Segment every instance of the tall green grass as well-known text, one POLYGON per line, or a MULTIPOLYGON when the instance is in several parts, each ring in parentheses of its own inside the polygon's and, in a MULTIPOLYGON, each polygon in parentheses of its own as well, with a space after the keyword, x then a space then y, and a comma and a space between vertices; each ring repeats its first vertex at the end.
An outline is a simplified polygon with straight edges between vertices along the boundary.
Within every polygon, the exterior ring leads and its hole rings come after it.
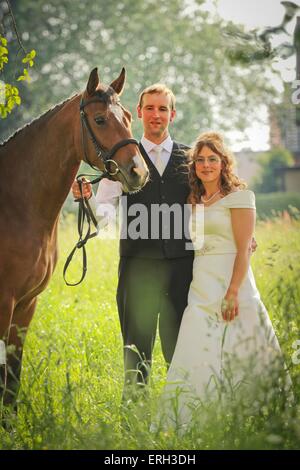
MULTIPOLYGON (((297 403, 289 407, 279 406, 269 403, 253 414, 241 410, 238 403, 233 403, 226 412, 212 411, 211 420, 202 428, 195 426, 183 436, 171 431, 149 432, 149 427, 164 381, 166 371, 158 340, 155 349, 149 395, 137 404, 129 403, 120 406, 123 381, 122 343, 115 300, 118 260, 118 242, 113 240, 107 241, 95 239, 88 244, 88 272, 85 280, 79 287, 66 287, 62 278, 62 268, 67 255, 76 240, 76 223, 71 215, 61 221, 59 237, 60 255, 58 266, 47 290, 40 296, 38 306, 27 336, 25 345, 18 417, 6 411, 11 427, 6 431, 0 428, 0 448, 6 449, 247 449, 300 448, 300 415, 297 403)), ((299 221, 279 220, 259 222, 256 235, 258 246, 257 252, 253 255, 252 264, 260 292, 273 322, 295 385, 294 392, 298 402, 300 397, 299 371, 300 366, 292 362, 293 342, 300 338, 300 254, 299 221)), ((80 279, 80 260, 77 256, 69 272, 69 279, 80 279)))

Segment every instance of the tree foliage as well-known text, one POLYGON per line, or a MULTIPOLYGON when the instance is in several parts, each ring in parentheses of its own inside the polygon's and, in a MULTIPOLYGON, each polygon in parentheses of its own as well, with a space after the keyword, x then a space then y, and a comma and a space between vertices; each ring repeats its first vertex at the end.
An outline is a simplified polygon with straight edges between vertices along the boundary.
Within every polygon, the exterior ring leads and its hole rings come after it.
MULTIPOLYGON (((91 68, 98 65, 102 82, 109 83, 125 65, 127 72, 127 84, 122 101, 132 112, 135 108, 139 91, 153 82, 164 82, 173 89, 177 97, 177 116, 172 133, 177 139, 187 143, 192 142, 200 131, 214 127, 224 131, 228 129, 244 129, 256 114, 258 104, 268 104, 273 96, 273 89, 265 74, 269 65, 258 63, 249 64, 245 67, 234 66, 225 55, 227 44, 222 32, 226 25, 224 21, 203 10, 203 0, 181 0, 165 1, 145 0, 138 2, 134 0, 103 0, 83 2, 79 0, 27 0, 23 2, 10 0, 22 35, 22 40, 26 48, 39 50, 29 92, 24 86, 24 104, 13 117, 5 120, 5 126, 0 137, 4 138, 17 127, 48 109, 52 105, 84 87, 91 68)), ((135 120, 133 131, 138 134, 142 133, 140 123, 135 120)))
POLYGON ((30 82, 30 77, 28 69, 34 65, 34 60, 37 52, 34 50, 27 52, 24 47, 19 36, 14 16, 9 2, 6 0, 0 3, 0 8, 1 12, 0 23, 0 118, 6 118, 9 113, 17 106, 21 104, 21 98, 17 82, 24 81, 30 82), (11 70, 14 68, 14 75, 8 78, 5 73, 5 69, 9 63, 9 61, 14 64, 11 70), (7 37, 17 42, 18 46, 17 52, 13 52, 15 47, 10 47, 8 43, 7 37))
POLYGON ((263 153, 258 159, 258 162, 261 168, 260 173, 254 185, 255 192, 264 193, 269 193, 279 191, 281 190, 281 179, 280 175, 275 171, 282 167, 288 166, 292 166, 294 162, 294 159, 290 151, 286 149, 278 147, 271 150, 271 151, 263 153))
POLYGON ((300 34, 299 28, 296 29, 292 38, 290 34, 289 40, 278 44, 274 47, 272 43, 275 37, 283 34, 288 35, 287 30, 287 26, 297 14, 300 9, 300 6, 290 1, 280 1, 284 9, 284 14, 280 24, 272 27, 267 27, 263 29, 254 29, 246 33, 240 31, 236 25, 231 24, 226 28, 225 35, 232 40, 232 47, 227 53, 229 59, 236 63, 248 64, 254 62, 277 58, 286 59, 290 57, 296 53, 297 48, 299 48, 300 34))

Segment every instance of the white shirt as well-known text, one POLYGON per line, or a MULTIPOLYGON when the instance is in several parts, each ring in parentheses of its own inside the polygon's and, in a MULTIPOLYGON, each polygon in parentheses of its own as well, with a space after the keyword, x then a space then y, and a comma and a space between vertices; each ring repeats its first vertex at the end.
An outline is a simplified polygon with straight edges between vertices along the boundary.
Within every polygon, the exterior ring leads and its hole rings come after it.
MULTIPOLYGON (((108 220, 115 221, 116 217, 116 210, 119 202, 119 198, 122 194, 122 184, 118 181, 113 181, 106 178, 103 178, 99 183, 96 195, 92 195, 89 201, 98 221, 98 231, 101 227, 105 227, 108 223, 108 220)), ((167 165, 171 155, 173 146, 173 141, 169 135, 163 142, 158 145, 162 148, 161 158, 166 166, 167 165)), ((158 144, 156 144, 147 139, 143 136, 141 140, 142 145, 155 167, 156 155, 155 151, 153 151, 158 144)))
MULTIPOLYGON (((159 144, 162 149, 161 158, 165 166, 166 167, 170 158, 173 146, 173 142, 170 136, 168 136, 163 142, 159 144)), ((156 158, 156 154, 154 150, 158 145, 154 143, 147 139, 146 139, 144 135, 141 140, 141 143, 152 162, 155 166, 156 158)))

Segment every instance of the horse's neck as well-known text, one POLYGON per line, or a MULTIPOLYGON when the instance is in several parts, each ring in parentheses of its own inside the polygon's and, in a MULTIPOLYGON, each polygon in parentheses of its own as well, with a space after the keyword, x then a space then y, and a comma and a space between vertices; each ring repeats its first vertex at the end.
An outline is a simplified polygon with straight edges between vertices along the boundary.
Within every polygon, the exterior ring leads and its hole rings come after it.
POLYGON ((10 196, 15 202, 14 207, 18 207, 18 217, 23 215, 33 223, 41 224, 50 230, 54 226, 63 203, 67 196, 79 166, 79 157, 76 150, 75 129, 79 124, 79 98, 75 97, 64 104, 56 111, 50 111, 49 116, 45 115, 22 131, 20 135, 16 135, 8 145, 9 158, 5 158, 7 167, 2 166, 5 174, 12 176, 11 192, 10 196))

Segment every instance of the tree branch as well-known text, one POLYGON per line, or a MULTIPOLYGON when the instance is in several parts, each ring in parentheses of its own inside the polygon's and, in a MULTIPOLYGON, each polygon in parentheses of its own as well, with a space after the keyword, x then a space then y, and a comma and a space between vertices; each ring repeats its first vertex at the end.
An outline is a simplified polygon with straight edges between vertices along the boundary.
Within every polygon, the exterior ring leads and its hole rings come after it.
POLYGON ((19 46, 19 52, 21 49, 26 56, 26 51, 23 45, 19 34, 18 31, 16 23, 9 0, 5 0, 7 4, 10 16, 11 16, 14 32, 15 32, 19 46))

